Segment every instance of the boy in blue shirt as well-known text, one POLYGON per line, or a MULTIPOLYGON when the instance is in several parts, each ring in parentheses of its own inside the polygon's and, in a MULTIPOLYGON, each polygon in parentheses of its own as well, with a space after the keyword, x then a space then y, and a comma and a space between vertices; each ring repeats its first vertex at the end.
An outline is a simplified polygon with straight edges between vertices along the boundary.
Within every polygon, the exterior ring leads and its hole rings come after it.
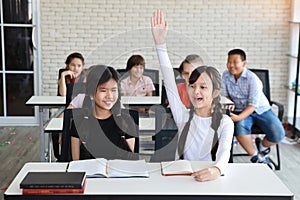
POLYGON ((267 163, 270 168, 273 168, 268 155, 271 146, 279 142, 284 138, 285 134, 283 127, 279 119, 273 112, 268 100, 263 92, 263 86, 261 80, 252 72, 246 68, 246 55, 244 51, 240 49, 234 49, 228 52, 227 69, 222 76, 223 88, 222 95, 230 99, 234 102, 235 107, 233 111, 230 115, 235 124, 234 134, 238 141, 249 155, 252 156, 251 162, 267 163), (266 134, 262 141, 256 140, 257 151, 252 143, 251 128, 254 123, 260 127, 262 131, 266 134))

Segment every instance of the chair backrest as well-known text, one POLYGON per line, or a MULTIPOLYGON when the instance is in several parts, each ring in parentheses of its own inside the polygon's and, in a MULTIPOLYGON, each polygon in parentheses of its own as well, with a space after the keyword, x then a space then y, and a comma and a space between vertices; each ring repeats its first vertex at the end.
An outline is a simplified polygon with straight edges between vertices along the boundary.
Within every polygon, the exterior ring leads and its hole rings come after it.
POLYGON ((270 92, 269 74, 269 71, 266 69, 250 69, 251 71, 257 75, 262 82, 263 86, 263 91, 269 102, 271 101, 270 92))
MULTIPOLYGON (((58 74, 58 79, 57 79, 58 81, 61 77, 61 73, 67 69, 64 68, 60 68, 58 74)), ((57 96, 60 96, 59 91, 59 87, 57 87, 57 96)))
POLYGON ((153 162, 167 161, 171 161, 175 159, 175 155, 177 146, 178 136, 178 130, 171 113, 169 108, 164 108, 160 106, 159 106, 154 109, 155 111, 155 135, 153 138, 155 142, 154 149, 155 151, 150 161, 153 162))
POLYGON ((70 132, 73 121, 73 110, 76 110, 74 109, 66 109, 64 110, 63 125, 62 138, 61 149, 61 153, 59 161, 62 162, 68 162, 72 160, 71 149, 71 134, 70 132))
MULTIPOLYGON (((135 136, 135 144, 134 151, 135 153, 139 153, 139 142, 140 144, 139 140, 139 112, 136 110, 129 109, 129 113, 130 115, 133 119, 136 126, 136 133, 138 133, 138 135, 135 136)), ((122 109, 122 111, 124 111, 127 109, 122 109)))
MULTIPOLYGON (((160 90, 159 83, 159 70, 151 69, 145 69, 143 74, 146 76, 150 77, 152 80, 155 87, 155 91, 153 92, 153 96, 159 96, 160 93, 159 88, 160 90)), ((125 70, 127 69, 117 69, 117 70, 121 76, 121 80, 129 76, 129 73, 125 70)))
POLYGON ((180 76, 179 68, 173 68, 173 70, 175 78, 180 76))

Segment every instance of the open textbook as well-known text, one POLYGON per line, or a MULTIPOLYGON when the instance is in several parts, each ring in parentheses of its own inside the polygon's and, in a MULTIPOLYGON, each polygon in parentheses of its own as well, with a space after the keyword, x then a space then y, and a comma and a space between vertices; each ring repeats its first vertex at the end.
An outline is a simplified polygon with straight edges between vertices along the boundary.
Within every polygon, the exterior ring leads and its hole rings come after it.
POLYGON ((73 161, 70 162, 67 171, 70 172, 86 172, 86 174, 87 178, 102 177, 149 177, 149 173, 148 173, 145 160, 109 160, 102 158, 98 158, 96 159, 92 159, 73 161))
POLYGON ((190 175, 193 173, 193 169, 191 165, 190 161, 186 160, 177 160, 175 161, 161 162, 162 175, 167 176, 184 175, 190 175))

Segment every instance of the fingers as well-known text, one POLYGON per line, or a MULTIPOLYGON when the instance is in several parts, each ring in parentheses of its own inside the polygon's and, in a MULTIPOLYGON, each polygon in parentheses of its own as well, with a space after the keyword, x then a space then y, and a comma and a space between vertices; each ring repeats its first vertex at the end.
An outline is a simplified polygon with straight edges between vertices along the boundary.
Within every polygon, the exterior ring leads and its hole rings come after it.
POLYGON ((197 181, 203 182, 204 181, 208 181, 216 179, 220 176, 220 172, 218 168, 214 167, 209 167, 211 168, 207 168, 196 172, 191 175, 195 177, 193 178, 197 181))
POLYGON ((159 8, 157 12, 158 14, 158 18, 157 16, 158 20, 158 24, 162 24, 162 13, 160 9, 159 8))
POLYGON ((156 9, 158 10, 154 12, 152 17, 151 18, 151 26, 154 27, 158 25, 160 26, 162 25, 166 26, 166 24, 163 13, 160 9, 156 9))
POLYGON ((154 25, 154 17, 152 15, 151 20, 151 26, 153 29, 154 25))

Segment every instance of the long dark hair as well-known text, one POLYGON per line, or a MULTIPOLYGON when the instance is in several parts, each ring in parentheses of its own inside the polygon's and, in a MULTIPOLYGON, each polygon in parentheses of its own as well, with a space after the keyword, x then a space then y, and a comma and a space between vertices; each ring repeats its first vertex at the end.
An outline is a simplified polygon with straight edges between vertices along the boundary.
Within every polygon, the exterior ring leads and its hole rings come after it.
MULTIPOLYGON (((119 74, 113 67, 104 65, 95 65, 90 67, 92 68, 87 77, 86 88, 86 97, 83 104, 83 108, 89 109, 91 112, 93 107, 90 107, 94 105, 93 99, 90 98, 90 96, 94 96, 96 92, 97 87, 101 84, 105 83, 111 79, 111 78, 115 80, 118 84, 118 90, 120 90, 119 83, 119 74)), ((118 91, 118 95, 116 103, 113 105, 112 110, 113 115, 120 115, 121 111, 121 100, 120 91, 118 91)))
MULTIPOLYGON (((212 120, 211 127, 214 131, 214 137, 212 145, 211 152, 212 159, 214 162, 216 158, 216 154, 218 147, 218 136, 217 131, 219 127, 221 120, 223 116, 222 111, 222 106, 220 102, 221 97, 218 94, 217 96, 213 98, 212 105, 213 110, 212 115, 212 120)), ((195 83, 202 73, 205 72, 210 78, 212 82, 213 86, 212 94, 213 96, 213 92, 217 90, 221 90, 221 85, 222 83, 220 74, 216 68, 209 66, 200 66, 193 71, 189 79, 189 84, 191 84, 195 83)), ((187 135, 194 112, 194 108, 191 104, 189 119, 184 128, 180 137, 178 147, 178 151, 179 157, 183 159, 183 155, 184 147, 187 135)))

